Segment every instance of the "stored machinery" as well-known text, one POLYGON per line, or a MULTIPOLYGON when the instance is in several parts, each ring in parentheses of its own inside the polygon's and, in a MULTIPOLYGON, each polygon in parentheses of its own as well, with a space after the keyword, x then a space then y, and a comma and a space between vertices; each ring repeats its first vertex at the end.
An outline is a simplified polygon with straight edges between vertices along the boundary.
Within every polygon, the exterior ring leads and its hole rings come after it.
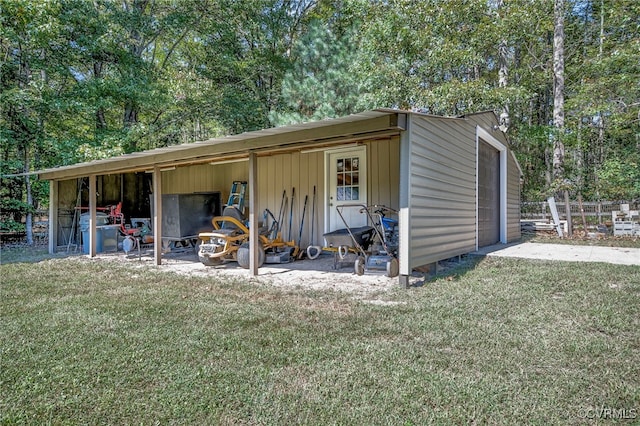
POLYGON ((380 205, 369 206, 356 204, 337 206, 337 212, 346 227, 323 235, 331 248, 337 247, 334 257, 334 267, 341 263, 347 261, 349 253, 355 253, 354 270, 357 275, 362 275, 368 270, 385 270, 388 277, 396 277, 399 273, 397 220, 386 216, 390 214, 397 214, 396 210, 380 205), (360 213, 367 215, 368 226, 353 228, 349 226, 342 213, 342 209, 349 207, 360 207, 360 213))
MULTIPOLYGON (((205 266, 212 266, 235 260, 241 267, 248 268, 250 259, 249 239, 250 235, 248 226, 243 211, 247 183, 238 181, 233 184, 227 205, 223 211, 223 215, 212 218, 212 224, 214 228, 211 232, 203 232, 198 235, 197 252, 198 258, 205 266)), ((265 263, 286 263, 291 256, 295 257, 299 250, 294 241, 282 241, 279 222, 267 208, 264 213, 262 226, 259 230, 258 255, 258 267, 265 263)))

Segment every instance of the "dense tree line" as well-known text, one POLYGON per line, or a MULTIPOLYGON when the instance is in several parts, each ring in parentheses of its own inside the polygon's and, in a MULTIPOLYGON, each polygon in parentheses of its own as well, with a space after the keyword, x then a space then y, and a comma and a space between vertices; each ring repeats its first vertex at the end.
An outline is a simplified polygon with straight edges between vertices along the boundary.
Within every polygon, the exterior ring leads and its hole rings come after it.
MULTIPOLYGON (((640 2, 625 0, 493 0, 0 0, 0 133, 2 174, 16 174, 38 169, 290 123, 338 116, 379 107, 403 108, 433 114, 456 115, 491 109, 501 116, 525 174, 523 197, 531 201, 561 190, 590 199, 630 200, 640 198, 640 2), (554 58, 554 36, 559 12, 563 23, 563 120, 560 128, 553 110, 558 86, 554 58), (563 147, 560 170, 556 162, 558 142, 563 147)), ((1 179, 2 211, 22 215, 46 200, 46 186, 25 177, 1 179)), ((4 229, 12 227, 5 214, 4 229)))

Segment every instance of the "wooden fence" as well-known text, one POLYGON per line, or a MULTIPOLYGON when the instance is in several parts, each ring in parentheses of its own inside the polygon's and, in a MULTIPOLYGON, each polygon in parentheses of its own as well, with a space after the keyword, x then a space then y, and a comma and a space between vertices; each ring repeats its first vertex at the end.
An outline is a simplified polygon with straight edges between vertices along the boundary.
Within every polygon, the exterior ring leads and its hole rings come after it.
MULTIPOLYGON (((581 207, 586 217, 591 218, 596 218, 598 224, 612 219, 612 211, 621 211, 620 204, 629 204, 631 210, 638 210, 638 203, 626 203, 606 201, 594 202, 582 202, 582 205, 575 200, 570 203, 570 212, 573 219, 579 218, 582 214, 581 207)), ((551 213, 548 202, 545 201, 541 202, 521 202, 521 219, 536 220, 546 221, 551 220, 551 213)), ((561 200, 556 200, 556 206, 559 215, 562 219, 566 218, 566 208, 565 203, 561 200)))

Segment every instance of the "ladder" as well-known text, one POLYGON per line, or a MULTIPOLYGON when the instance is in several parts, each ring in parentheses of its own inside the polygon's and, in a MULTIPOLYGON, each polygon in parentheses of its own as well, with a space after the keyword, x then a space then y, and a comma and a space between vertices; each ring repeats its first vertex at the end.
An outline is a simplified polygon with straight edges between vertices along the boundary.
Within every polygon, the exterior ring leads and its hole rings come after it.
POLYGON ((232 186, 226 206, 231 207, 231 206, 236 207, 244 216, 244 209, 245 197, 247 185, 247 181, 233 181, 232 186))

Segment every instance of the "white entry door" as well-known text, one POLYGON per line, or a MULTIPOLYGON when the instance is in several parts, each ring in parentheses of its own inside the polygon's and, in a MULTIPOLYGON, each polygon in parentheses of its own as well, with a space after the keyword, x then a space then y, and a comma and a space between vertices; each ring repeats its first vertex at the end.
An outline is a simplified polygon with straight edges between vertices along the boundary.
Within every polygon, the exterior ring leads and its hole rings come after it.
POLYGON ((366 146, 342 150, 328 151, 326 157, 326 165, 328 196, 328 211, 325 216, 328 220, 325 233, 346 227, 345 220, 349 227, 365 226, 367 222, 367 215, 359 212, 360 207, 348 207, 353 204, 362 205, 367 204, 366 183, 366 146), (339 206, 344 220, 338 215, 339 206))

